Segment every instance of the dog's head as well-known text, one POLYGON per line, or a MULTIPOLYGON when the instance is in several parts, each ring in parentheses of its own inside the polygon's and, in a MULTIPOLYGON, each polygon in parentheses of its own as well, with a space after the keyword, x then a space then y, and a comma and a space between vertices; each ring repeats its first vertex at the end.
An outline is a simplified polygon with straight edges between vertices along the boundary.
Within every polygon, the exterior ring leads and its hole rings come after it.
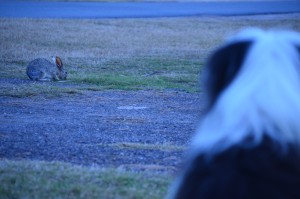
POLYGON ((300 122, 298 122, 298 114, 300 117, 300 34, 290 31, 264 31, 256 29, 249 29, 243 31, 231 38, 221 47, 214 52, 208 60, 205 70, 204 81, 209 103, 208 112, 201 123, 194 141, 194 146, 199 149, 205 151, 213 149, 221 150, 248 137, 252 137, 256 143, 266 134, 281 142, 296 142, 300 143, 300 122))
MULTIPOLYGON (((276 65, 281 65, 281 70, 285 68, 283 65, 292 65, 297 68, 296 64, 299 64, 300 48, 300 39, 298 34, 293 32, 283 32, 273 31, 267 32, 256 29, 247 29, 232 37, 221 47, 214 52, 209 58, 206 67, 207 73, 205 79, 206 89, 208 93, 211 107, 213 105, 219 96, 233 81, 238 75, 240 70, 256 70, 256 66, 260 70, 268 73, 262 75, 270 76, 277 70, 276 65), (285 63, 288 62, 295 62, 293 63, 285 63)), ((250 83, 257 79, 255 78, 259 74, 253 76, 253 80, 250 83)), ((300 65, 298 65, 298 69, 300 72, 300 65)))
MULTIPOLYGON (((274 152, 269 156, 270 147, 275 146, 275 155, 281 147, 285 150, 291 146, 298 153, 300 144, 300 124, 299 120, 300 112, 300 35, 294 32, 266 31, 253 29, 243 31, 230 39, 223 46, 216 50, 208 60, 204 73, 205 91, 208 95, 209 106, 205 115, 193 140, 193 145, 191 149, 184 173, 176 180, 167 197, 172 198, 214 198, 229 197, 227 193, 244 198, 256 198, 264 188, 264 182, 258 185, 258 192, 253 192, 253 176, 258 177, 263 171, 255 173, 256 168, 261 170, 260 166, 252 166, 260 163, 254 160, 262 160, 261 150, 267 159, 263 164, 271 160, 270 167, 264 165, 263 169, 272 168, 273 163, 281 165, 274 165, 279 170, 273 170, 272 174, 281 169, 290 169, 273 160, 274 152), (254 161, 250 166, 247 171, 247 164, 254 161), (240 182, 239 189, 235 186, 240 182), (255 158, 256 154, 261 158, 255 158)), ((290 178, 280 173, 277 177, 279 186, 290 178)), ((279 160, 287 161, 290 157, 282 160, 281 152, 279 160)), ((294 171, 292 167, 291 172, 287 174, 292 175, 294 171)), ((274 196, 273 188, 270 195, 274 196)), ((261 177, 267 179, 270 172, 267 176, 261 177)), ((290 166, 289 161, 286 165, 290 166)))

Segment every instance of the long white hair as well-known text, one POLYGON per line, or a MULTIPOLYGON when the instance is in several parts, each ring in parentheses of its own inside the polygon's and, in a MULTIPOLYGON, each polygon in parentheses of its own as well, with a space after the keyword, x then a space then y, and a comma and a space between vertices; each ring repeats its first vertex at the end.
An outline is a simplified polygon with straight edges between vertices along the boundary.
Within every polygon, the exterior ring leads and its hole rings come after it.
MULTIPOLYGON (((239 142, 248 137, 252 137, 255 143, 259 143, 265 134, 282 144, 289 143, 300 143, 300 34, 290 31, 264 31, 257 29, 248 29, 241 32, 228 40, 222 48, 234 43, 247 42, 251 44, 235 76, 229 85, 220 92, 214 103, 201 123, 193 140, 192 149, 197 153, 206 153, 210 154, 219 152, 239 142)), ((215 72, 208 69, 207 79, 213 78, 215 72)))

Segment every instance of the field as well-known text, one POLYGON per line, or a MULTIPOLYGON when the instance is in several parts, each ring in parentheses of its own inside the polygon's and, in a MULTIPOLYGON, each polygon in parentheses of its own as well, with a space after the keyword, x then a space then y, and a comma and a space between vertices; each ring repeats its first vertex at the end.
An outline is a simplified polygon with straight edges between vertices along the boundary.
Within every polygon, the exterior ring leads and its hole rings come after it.
POLYGON ((244 28, 250 27, 300 30, 300 16, 295 14, 282 15, 227 17, 167 18, 145 19, 62 20, 56 19, 0 19, 0 107, 1 112, 0 119, 0 198, 161 198, 165 195, 173 174, 180 168, 182 159, 205 105, 198 80, 208 55, 229 36, 244 28), (66 82, 30 82, 25 73, 26 65, 32 60, 39 57, 50 59, 52 55, 60 55, 70 76, 66 82))

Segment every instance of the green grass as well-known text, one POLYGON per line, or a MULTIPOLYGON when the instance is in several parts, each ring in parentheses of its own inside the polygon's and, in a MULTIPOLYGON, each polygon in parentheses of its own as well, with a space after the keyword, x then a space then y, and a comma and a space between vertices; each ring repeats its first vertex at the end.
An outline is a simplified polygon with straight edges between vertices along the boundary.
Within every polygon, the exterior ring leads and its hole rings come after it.
POLYGON ((170 58, 154 57, 142 57, 144 58, 126 59, 118 60, 118 59, 106 61, 97 65, 85 65, 81 67, 73 68, 70 72, 71 80, 75 82, 96 85, 103 89, 118 89, 127 90, 150 89, 157 89, 161 90, 166 89, 177 89, 190 92, 198 91, 197 85, 198 75, 202 65, 200 60, 190 60, 170 58), (85 73, 81 73, 84 67, 85 73))
POLYGON ((184 91, 193 92, 198 91, 196 87, 197 83, 196 81, 191 81, 190 76, 170 77, 148 77, 128 75, 123 75, 113 74, 115 75, 108 74, 100 75, 90 74, 82 77, 74 78, 74 81, 96 85, 103 89, 116 89, 129 90, 152 89, 156 89, 160 90, 169 89, 177 89, 184 91))
MULTIPOLYGON (((74 66, 66 66, 69 74, 68 83, 77 85, 76 88, 70 88, 55 86, 55 83, 34 84, 29 82, 19 86, 14 86, 13 83, 1 86, 0 87, 0 95, 16 97, 28 97, 43 94, 58 96, 65 93, 80 93, 80 90, 96 90, 94 91, 109 89, 134 90, 149 89, 158 89, 156 90, 172 89, 190 92, 198 92, 198 76, 203 64, 200 59, 189 59, 169 57, 146 57, 142 56, 142 57, 120 59, 116 58, 101 62, 88 62, 88 64, 75 59, 72 61, 76 63, 74 66)), ((2 70, 0 72, 0 78, 13 78, 17 79, 28 80, 25 72, 27 63, 23 61, 7 62, 0 62, 2 70)))
POLYGON ((32 83, 24 85, 14 85, 10 83, 5 83, 0 85, 0 96, 4 96, 20 98, 38 96, 38 95, 42 95, 49 98, 54 97, 61 97, 65 95, 81 94, 80 90, 75 88, 62 87, 54 84, 50 84, 46 82, 42 83, 38 82, 40 83, 32 83))
POLYGON ((23 161, 12 161, 2 160, 0 163, 0 198, 4 199, 7 198, 78 198, 103 198, 108 199, 112 198, 145 199, 150 199, 163 198, 166 194, 171 178, 165 174, 135 173, 118 169, 105 169, 90 167, 86 167, 76 166, 64 163, 53 162, 23 161))

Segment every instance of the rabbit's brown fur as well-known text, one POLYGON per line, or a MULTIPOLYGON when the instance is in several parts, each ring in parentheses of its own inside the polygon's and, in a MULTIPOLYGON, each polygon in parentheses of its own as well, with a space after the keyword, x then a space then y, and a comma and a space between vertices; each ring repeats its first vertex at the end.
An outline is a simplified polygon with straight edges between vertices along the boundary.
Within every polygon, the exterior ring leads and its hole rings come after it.
POLYGON ((52 63, 46 59, 42 58, 39 58, 32 61, 28 64, 26 72, 28 76, 31 80, 38 81, 52 81, 65 80, 67 77, 67 72, 65 71, 64 70, 62 62, 60 58, 56 56, 53 60, 55 62, 53 63, 52 63))

